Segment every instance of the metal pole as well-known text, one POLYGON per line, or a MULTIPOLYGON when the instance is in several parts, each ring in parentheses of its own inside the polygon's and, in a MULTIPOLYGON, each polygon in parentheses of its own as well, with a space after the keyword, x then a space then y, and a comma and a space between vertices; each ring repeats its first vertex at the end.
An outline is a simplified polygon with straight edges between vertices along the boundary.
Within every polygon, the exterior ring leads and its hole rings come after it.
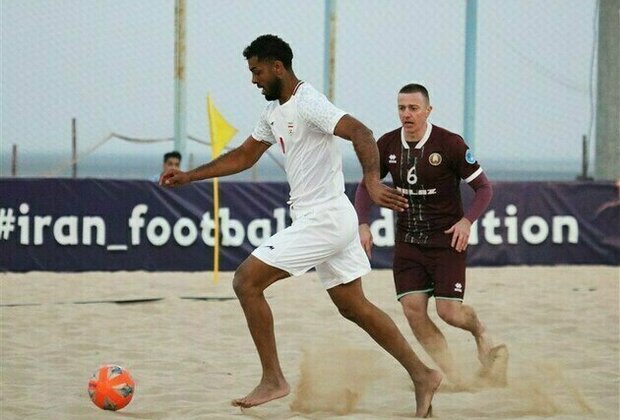
POLYGON ((587 178, 588 172, 588 162, 589 158, 588 147, 587 136, 583 134, 582 139, 582 160, 583 158, 582 167, 582 176, 584 179, 587 178))
POLYGON ((11 174, 14 178, 17 174, 17 145, 13 143, 12 148, 12 153, 11 170, 11 174))
POLYGON ((72 118, 72 157, 71 161, 72 171, 72 178, 76 178, 77 174, 77 146, 76 123, 76 118, 72 118))
POLYGON ((334 84, 335 62, 335 45, 336 23, 336 0, 325 0, 324 31, 324 93, 329 100, 333 102, 334 98, 334 84))
POLYGON ((477 0, 466 0, 465 63, 464 102, 464 138, 471 149, 475 152, 475 106, 476 84, 476 55, 477 33, 477 0))
MULTIPOLYGON (((186 46, 185 42, 186 0, 175 0, 175 94, 174 117, 174 149, 179 152, 183 156, 185 155, 187 139, 186 126, 186 98, 185 75, 185 64, 186 46)), ((182 162, 186 159, 181 160, 183 168, 188 166, 182 162)))
POLYGON ((582 171, 581 175, 577 177, 577 180, 588 181, 594 179, 588 176, 589 158, 589 146, 587 136, 584 134, 582 137, 582 171))

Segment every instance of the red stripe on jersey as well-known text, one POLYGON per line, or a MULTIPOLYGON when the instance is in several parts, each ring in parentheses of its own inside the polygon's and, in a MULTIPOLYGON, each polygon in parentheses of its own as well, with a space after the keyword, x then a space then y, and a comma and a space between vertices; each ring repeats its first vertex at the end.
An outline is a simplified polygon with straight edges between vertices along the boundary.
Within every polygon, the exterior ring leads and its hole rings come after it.
POLYGON ((285 146, 284 141, 282 137, 279 138, 279 139, 282 150, 282 151, 285 155, 286 152, 285 151, 285 146))
POLYGON ((299 81, 295 87, 293 91, 292 95, 295 95, 299 87, 304 83, 303 81, 299 81))

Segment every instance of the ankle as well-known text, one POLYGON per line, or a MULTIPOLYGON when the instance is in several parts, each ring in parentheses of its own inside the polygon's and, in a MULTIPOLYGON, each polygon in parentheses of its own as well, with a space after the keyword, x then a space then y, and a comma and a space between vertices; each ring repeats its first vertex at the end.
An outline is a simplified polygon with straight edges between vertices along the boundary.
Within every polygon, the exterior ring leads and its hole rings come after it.
POLYGON ((487 330, 485 325, 482 322, 478 321, 477 323, 477 327, 472 333, 472 335, 476 338, 482 338, 483 335, 486 334, 487 330))

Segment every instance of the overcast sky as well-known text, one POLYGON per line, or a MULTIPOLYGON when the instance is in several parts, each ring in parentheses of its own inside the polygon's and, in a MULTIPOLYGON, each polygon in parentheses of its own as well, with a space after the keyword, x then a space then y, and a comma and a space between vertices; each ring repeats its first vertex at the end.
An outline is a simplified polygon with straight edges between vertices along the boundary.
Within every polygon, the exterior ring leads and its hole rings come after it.
MULTIPOLYGON (((81 153, 113 132, 141 138, 160 138, 173 136, 174 83, 173 78, 174 40, 174 0, 1 0, 1 175, 9 175, 8 163, 12 145, 17 143, 21 158, 32 152, 69 155, 72 117, 77 117, 81 153)), ((595 0, 478 0, 478 27, 476 136, 475 147, 478 159, 580 160, 582 134, 589 134, 591 119, 591 82, 595 0)), ((364 122, 378 135, 397 127, 396 93, 403 84, 420 81, 429 89, 434 110, 430 121, 462 134, 463 124, 465 0, 337 0, 335 103, 364 122)), ((187 0, 187 132, 208 141, 205 107, 206 93, 211 93, 218 109, 239 131, 232 144, 240 144, 251 131, 265 103, 262 95, 252 84, 242 51, 256 36, 266 33, 278 34, 290 43, 295 55, 293 63, 297 76, 323 91, 324 2, 316 0, 291 1, 283 0, 187 0)), ((97 153, 125 158, 145 149, 131 146, 121 154, 118 140, 104 145, 97 153)))

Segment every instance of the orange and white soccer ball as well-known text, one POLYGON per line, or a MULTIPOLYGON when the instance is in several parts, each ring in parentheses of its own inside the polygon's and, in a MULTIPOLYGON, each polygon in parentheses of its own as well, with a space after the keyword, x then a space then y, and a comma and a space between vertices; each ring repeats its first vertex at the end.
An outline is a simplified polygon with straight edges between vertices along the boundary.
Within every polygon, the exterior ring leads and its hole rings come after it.
POLYGON ((88 392, 91 399, 95 405, 102 409, 115 411, 123 408, 131 401, 135 390, 135 383, 129 372, 118 365, 101 365, 93 375, 88 384, 88 392))

